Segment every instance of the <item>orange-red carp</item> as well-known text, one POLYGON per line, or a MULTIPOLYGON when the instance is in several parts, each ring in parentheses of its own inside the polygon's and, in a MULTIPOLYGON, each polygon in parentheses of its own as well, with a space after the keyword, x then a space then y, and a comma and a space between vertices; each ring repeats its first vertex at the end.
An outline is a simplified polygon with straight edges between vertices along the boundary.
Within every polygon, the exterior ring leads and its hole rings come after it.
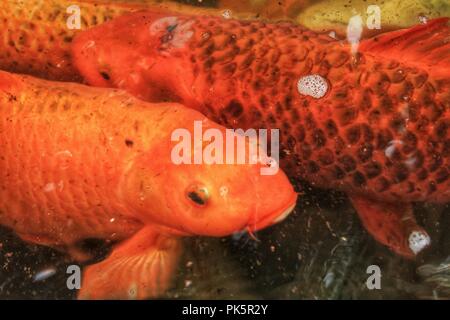
MULTIPOLYGON (((81 31, 100 24, 127 13, 145 9, 162 10, 169 10, 186 14, 204 14, 222 16, 224 9, 196 7, 170 1, 146 0, 137 1, 105 0, 1 0, 0 5, 0 64, 0 69, 12 72, 29 74, 50 80, 69 81, 81 81, 81 77, 73 66, 70 54, 70 48, 73 37, 81 31)), ((232 15, 251 19, 252 15, 245 13, 235 13, 232 15)))
MULTIPOLYGON (((88 87, 80 84, 51 82, 30 77, 0 72, 0 224, 12 229, 25 241, 57 248, 68 252, 74 259, 81 260, 86 257, 79 245, 85 239, 101 239, 116 243, 111 254, 104 261, 86 267, 79 296, 84 299, 127 298, 144 298, 160 296, 168 288, 181 251, 180 236, 223 236, 244 230, 251 232, 271 225, 285 218, 295 206, 297 195, 284 173, 280 169, 274 175, 261 175, 260 170, 266 164, 178 164, 173 161, 172 151, 176 141, 172 141, 172 133, 180 128, 191 133, 194 121, 201 121, 203 127, 223 132, 224 128, 207 119, 199 112, 175 103, 150 104, 139 100, 121 90, 88 87)), ((200 149, 205 150, 209 144, 200 144, 200 149)))

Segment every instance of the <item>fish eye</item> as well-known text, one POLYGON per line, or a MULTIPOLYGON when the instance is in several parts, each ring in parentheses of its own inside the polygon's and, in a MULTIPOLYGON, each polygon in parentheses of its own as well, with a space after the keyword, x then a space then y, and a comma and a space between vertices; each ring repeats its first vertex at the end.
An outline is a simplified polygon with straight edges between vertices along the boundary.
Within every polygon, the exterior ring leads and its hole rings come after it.
POLYGON ((188 188, 187 191, 186 195, 188 199, 196 205, 202 207, 206 205, 208 201, 209 197, 209 193, 207 187, 195 185, 188 188))

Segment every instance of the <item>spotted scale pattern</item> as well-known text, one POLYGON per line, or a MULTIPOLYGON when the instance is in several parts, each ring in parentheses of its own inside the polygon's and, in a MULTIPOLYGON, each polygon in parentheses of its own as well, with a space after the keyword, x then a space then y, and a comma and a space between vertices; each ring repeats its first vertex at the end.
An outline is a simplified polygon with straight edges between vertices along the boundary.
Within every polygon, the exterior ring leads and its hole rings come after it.
POLYGON ((109 6, 101 2, 73 2, 65 0, 4 0, 0 5, 0 27, 3 31, 0 36, 0 66, 2 70, 30 74, 48 79, 69 81, 80 80, 80 77, 73 66, 70 55, 70 47, 73 37, 80 30, 67 28, 67 22, 70 16, 66 9, 73 5, 78 5, 81 12, 80 18, 81 30, 97 25, 130 11, 142 9, 143 5, 126 6, 122 5, 109 6))
POLYGON ((197 95, 201 97, 196 106, 213 119, 235 128, 279 128, 281 132, 282 166, 295 175, 300 175, 319 187, 333 187, 387 201, 448 201, 450 197, 450 162, 449 158, 450 144, 450 80, 448 76, 433 76, 432 70, 411 65, 397 57, 386 60, 367 53, 352 55, 348 46, 323 34, 317 34, 297 26, 259 22, 226 21, 211 18, 195 20, 195 35, 185 56, 191 60, 197 95), (319 75, 328 81, 331 88, 324 98, 317 99, 299 94, 296 85, 299 78, 310 74, 319 75))
MULTIPOLYGON (((78 67, 89 83, 102 86, 118 86, 126 89, 143 99, 154 101, 170 91, 167 99, 179 101, 202 112, 213 120, 232 128, 267 128, 280 129, 281 145, 281 166, 294 178, 301 177, 318 187, 335 188, 347 192, 385 201, 431 201, 444 202, 450 200, 449 158, 450 84, 447 58, 450 54, 448 42, 441 35, 426 47, 428 52, 438 49, 433 59, 443 65, 437 68, 418 58, 404 60, 402 51, 383 57, 376 53, 361 51, 354 54, 347 43, 288 23, 266 23, 262 21, 241 21, 209 17, 199 17, 171 14, 172 25, 160 26, 167 21, 168 13, 143 12, 125 16, 81 34, 76 40, 73 52, 78 67), (298 80, 308 75, 318 75, 328 83, 326 95, 318 99, 300 94, 297 87, 298 80), (147 29, 159 25, 160 33, 152 34, 147 29), (86 49, 87 41, 95 41, 97 47, 86 49), (103 70, 108 70, 108 78, 99 76, 103 70)), ((442 26, 446 33, 449 26, 442 26)), ((414 50, 414 43, 407 49, 414 50)))
POLYGON ((73 84, 61 84, 53 83, 52 90, 48 90, 48 82, 26 77, 13 76, 2 72, 0 90, 0 205, 0 223, 14 230, 25 239, 52 246, 70 246, 78 241, 88 238, 120 240, 133 234, 142 227, 142 223, 131 210, 121 195, 120 188, 123 174, 136 155, 148 149, 155 128, 134 113, 129 114, 123 111, 137 104, 135 99, 121 92, 109 91, 104 93, 73 84))

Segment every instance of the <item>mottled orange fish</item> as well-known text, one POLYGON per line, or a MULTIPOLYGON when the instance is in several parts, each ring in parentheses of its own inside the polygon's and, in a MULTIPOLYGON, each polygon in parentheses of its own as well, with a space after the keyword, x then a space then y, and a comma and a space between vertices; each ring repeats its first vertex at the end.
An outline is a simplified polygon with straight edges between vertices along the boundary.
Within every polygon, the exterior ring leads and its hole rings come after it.
POLYGON ((172 141, 172 134, 176 129, 183 128, 191 133, 194 121, 202 121, 204 129, 213 128, 222 132, 224 128, 208 120, 199 112, 174 103, 151 104, 143 102, 120 90, 87 87, 79 84, 51 82, 0 71, 0 224, 13 229, 23 240, 68 251, 78 261, 86 256, 79 247, 81 240, 93 238, 117 242, 110 256, 103 261, 87 267, 79 294, 79 298, 142 298, 159 296, 169 285, 181 250, 179 236, 224 236, 243 230, 254 231, 268 226, 285 218, 295 205, 297 195, 281 169, 275 175, 261 175, 262 164, 175 164, 170 154, 176 142, 172 141))
MULTIPOLYGON (((169 10, 186 14, 199 14, 222 15, 224 10, 219 9, 196 7, 170 1, 147 0, 135 1, 118 0, 113 2, 108 0, 1 0, 0 4, 0 64, 0 69, 12 72, 25 73, 51 80, 78 81, 82 79, 73 66, 70 55, 70 47, 73 37, 83 30, 100 24, 127 13, 148 8, 155 10, 169 10), (78 30, 76 24, 78 17, 80 24, 78 30)), ((248 13, 233 13, 233 16, 239 16, 240 18, 251 17, 248 13)))
POLYGON ((347 193, 369 232, 378 240, 403 256, 413 257, 430 243, 429 235, 416 223, 412 208, 414 202, 448 202, 450 197, 450 29, 446 17, 407 29, 392 32, 359 42, 357 32, 349 33, 349 41, 339 41, 326 34, 319 34, 289 23, 266 23, 259 21, 239 21, 208 17, 185 16, 172 13, 147 11, 127 15, 82 33, 74 41, 73 52, 74 62, 90 85, 124 88, 138 97, 151 101, 167 98, 194 108, 223 125, 242 128, 280 128, 282 148, 281 165, 295 176, 301 177, 317 187, 338 189, 347 193))

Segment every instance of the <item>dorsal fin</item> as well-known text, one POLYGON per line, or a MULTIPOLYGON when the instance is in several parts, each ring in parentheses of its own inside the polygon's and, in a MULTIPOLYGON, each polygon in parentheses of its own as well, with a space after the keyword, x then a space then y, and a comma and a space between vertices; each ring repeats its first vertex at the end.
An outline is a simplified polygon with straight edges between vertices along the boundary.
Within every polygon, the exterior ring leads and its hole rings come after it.
POLYGON ((433 69, 444 68, 444 73, 448 74, 450 67, 450 33, 449 18, 439 18, 431 20, 424 24, 417 25, 410 28, 386 33, 361 42, 359 49, 363 52, 387 58, 391 58, 403 62, 407 62, 414 65, 419 65, 426 68, 433 67, 433 69))

